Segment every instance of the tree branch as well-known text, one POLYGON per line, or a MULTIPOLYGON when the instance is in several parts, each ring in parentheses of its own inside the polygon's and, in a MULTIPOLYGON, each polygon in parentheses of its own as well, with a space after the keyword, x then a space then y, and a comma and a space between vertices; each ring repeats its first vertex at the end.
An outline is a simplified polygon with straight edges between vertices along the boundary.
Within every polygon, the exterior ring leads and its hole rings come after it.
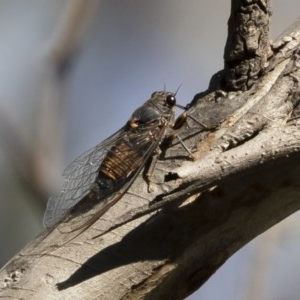
POLYGON ((231 15, 229 19, 228 34, 227 42, 224 55, 225 63, 225 76, 226 88, 230 90, 245 90, 251 87, 266 68, 267 64, 267 60, 270 53, 269 23, 270 19, 270 0, 247 1, 241 0, 232 0, 231 15))
MULTIPOLYGON (((179 134, 198 158, 195 162, 187 161, 186 154, 178 143, 167 149, 163 158, 158 163, 154 179, 156 184, 153 192, 149 193, 141 173, 124 197, 90 228, 78 236, 73 232, 66 234, 61 233, 72 224, 61 223, 50 232, 43 234, 25 248, 4 267, 0 274, 1 289, 0 297, 16 297, 44 299, 49 295, 56 299, 182 299, 197 289, 234 253, 255 237, 300 208, 299 162, 300 158, 300 123, 298 115, 300 71, 299 62, 300 22, 296 22, 272 47, 271 53, 265 39, 258 39, 257 55, 235 58, 234 71, 220 72, 214 80, 226 83, 226 90, 220 89, 221 84, 211 85, 210 90, 196 95, 188 112, 190 116, 186 126, 179 130, 179 134), (92 238, 119 222, 124 213, 144 206, 155 199, 160 199, 169 203, 158 212, 145 215, 96 238, 92 238), (238 72, 242 68, 248 68, 248 78, 242 78, 238 72), (252 58, 258 68, 252 69, 252 58), (206 126, 199 128, 199 123, 195 119, 206 126)), ((242 4, 250 2, 258 7, 258 13, 250 19, 261 18, 261 10, 268 18, 269 2, 259 1, 233 1, 232 15, 239 16, 242 4)), ((253 32, 262 32, 261 24, 266 37, 269 22, 252 22, 253 32)), ((228 62, 236 50, 236 44, 227 42, 226 52, 228 62)), ((95 208, 76 218, 87 218, 94 214, 95 208)), ((248 19, 240 17, 240 27, 249 26, 248 19)), ((229 21, 229 27, 236 23, 229 21)), ((251 42, 245 42, 251 48, 251 42)))

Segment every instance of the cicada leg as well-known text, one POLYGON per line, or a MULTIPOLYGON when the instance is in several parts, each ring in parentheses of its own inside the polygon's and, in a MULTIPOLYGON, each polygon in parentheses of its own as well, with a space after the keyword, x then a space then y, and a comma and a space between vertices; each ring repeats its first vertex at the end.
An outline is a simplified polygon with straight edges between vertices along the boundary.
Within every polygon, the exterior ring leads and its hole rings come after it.
POLYGON ((210 127, 201 122, 191 115, 189 114, 185 111, 176 119, 174 125, 173 124, 173 129, 176 129, 174 130, 181 128, 183 126, 187 119, 188 118, 192 119, 193 121, 197 123, 202 127, 207 130, 211 128, 210 127))
MULTIPOLYGON (((201 122, 196 118, 188 113, 189 112, 184 111, 175 121, 173 126, 172 129, 177 130, 181 128, 185 123, 187 119, 188 118, 189 118, 206 130, 210 130, 216 127, 217 126, 208 126, 201 122)), ((174 133, 171 137, 172 140, 177 139, 189 155, 189 156, 192 160, 196 160, 196 158, 191 151, 185 144, 181 138, 177 133, 174 133)), ((177 106, 183 109, 188 109, 188 106, 184 108, 183 106, 177 106)))

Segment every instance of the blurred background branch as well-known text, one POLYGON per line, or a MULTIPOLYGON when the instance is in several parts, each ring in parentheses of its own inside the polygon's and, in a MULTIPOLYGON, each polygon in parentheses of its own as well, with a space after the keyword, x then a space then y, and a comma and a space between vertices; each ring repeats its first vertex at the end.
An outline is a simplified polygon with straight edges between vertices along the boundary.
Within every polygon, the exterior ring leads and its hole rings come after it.
MULTIPOLYGON (((24 204, 37 209, 39 217, 43 214, 48 197, 59 189, 60 175, 63 165, 63 157, 65 146, 64 134, 66 113, 65 106, 69 72, 85 32, 97 8, 98 0, 87 1, 80 0, 67 1, 62 4, 56 3, 57 8, 61 9, 61 13, 56 12, 57 21, 53 24, 52 33, 44 36, 45 41, 35 49, 36 66, 39 78, 36 99, 31 108, 32 112, 30 119, 30 130, 28 138, 20 123, 5 106, 0 108, 0 131, 1 149, 9 164, 8 168, 13 171, 14 178, 28 196, 22 199, 33 203, 24 204)), ((26 101, 25 96, 19 108, 26 110, 26 101)), ((4 232, 10 231, 6 225, 2 226, 4 232)), ((4 206, 3 211, 5 211, 5 202, 1 201, 4 206)), ((11 1, 7 6, 13 5, 11 1)), ((47 6, 44 2, 44 10, 47 6)))
MULTIPOLYGON (((0 57, 0 193, 0 236, 1 240, 0 261, 1 266, 40 231, 43 211, 48 195, 54 190, 62 170, 66 163, 89 147, 93 146, 121 126, 135 108, 155 90, 163 89, 165 82, 168 90, 175 90, 179 83, 184 82, 177 99, 184 105, 197 92, 206 88, 211 75, 223 67, 222 57, 226 36, 226 21, 229 15, 229 4, 225 1, 174 1, 170 3, 158 1, 124 1, 101 1, 101 8, 98 1, 86 1, 72 0, 68 1, 52 0, 33 1, 3 0, 0 5, 0 34, 1 38, 0 57), (206 57, 205 61, 198 61, 198 57, 206 57)), ((209 280, 194 299, 241 299, 258 288, 253 280, 261 272, 265 277, 265 289, 260 299, 290 299, 299 293, 299 269, 297 256, 299 251, 299 214, 292 216, 292 226, 284 226, 286 221, 272 229, 279 232, 275 248, 268 246, 268 232, 238 253, 209 280), (256 262, 263 258, 273 262, 264 266, 256 262)), ((273 17, 271 26, 273 39, 300 13, 300 1, 289 1, 273 0, 272 5, 273 17)))
POLYGON ((69 71, 72 67, 73 62, 85 32, 90 22, 93 18, 93 14, 97 8, 98 0, 87 1, 81 0, 67 1, 60 18, 48 42, 45 53, 45 71, 43 88, 40 102, 37 105, 36 115, 38 124, 36 134, 34 151, 33 155, 34 159, 33 167, 37 185, 49 195, 53 192, 58 185, 61 177, 56 173, 62 169, 63 154, 65 147, 64 141, 65 125, 64 123, 65 119, 66 91, 68 88, 68 79, 69 71))

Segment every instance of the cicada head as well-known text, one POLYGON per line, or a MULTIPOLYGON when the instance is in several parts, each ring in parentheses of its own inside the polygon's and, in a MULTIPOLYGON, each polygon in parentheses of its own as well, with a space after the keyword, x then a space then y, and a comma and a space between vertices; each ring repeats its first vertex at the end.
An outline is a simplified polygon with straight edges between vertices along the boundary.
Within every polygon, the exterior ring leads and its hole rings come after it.
POLYGON ((134 112, 129 121, 130 127, 133 128, 140 128, 146 126, 150 124, 157 124, 158 127, 168 124, 172 124, 174 120, 176 101, 175 94, 170 92, 155 92, 151 94, 151 98, 147 101, 140 107, 134 112))
POLYGON ((156 109, 160 116, 166 118, 169 122, 173 120, 174 118, 175 109, 176 103, 176 98, 174 93, 162 91, 160 91, 152 93, 150 100, 148 100, 148 104, 154 108, 156 109))
POLYGON ((158 109, 163 111, 167 109, 174 109, 176 105, 176 101, 175 94, 170 92, 160 91, 155 91, 157 92, 153 92, 149 101, 147 102, 152 102, 158 109))

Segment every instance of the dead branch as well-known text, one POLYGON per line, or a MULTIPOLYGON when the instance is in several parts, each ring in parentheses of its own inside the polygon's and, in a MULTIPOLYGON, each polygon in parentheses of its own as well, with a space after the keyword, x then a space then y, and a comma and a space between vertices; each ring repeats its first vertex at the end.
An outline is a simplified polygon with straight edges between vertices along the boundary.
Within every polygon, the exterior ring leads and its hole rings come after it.
MULTIPOLYGON (((164 157, 159 161, 155 177, 156 189, 150 193, 141 173, 124 197, 90 228, 72 240, 72 234, 62 234, 60 230, 70 224, 61 223, 49 233, 44 233, 13 258, 0 272, 1 287, 0 296, 33 299, 182 299, 200 287, 229 257, 251 240, 300 208, 299 162, 300 158, 299 84, 300 76, 299 63, 300 21, 296 22, 275 44, 270 46, 268 35, 269 13, 269 1, 243 1, 233 0, 231 19, 229 23, 229 37, 225 52, 225 72, 220 72, 215 76, 209 90, 195 96, 188 113, 191 117, 179 133, 198 158, 195 162, 187 161, 185 152, 178 143, 166 149, 164 157), (145 206, 155 199, 159 199, 168 203, 157 212, 145 215, 94 239, 93 238, 118 222, 126 212, 145 206), (237 44, 246 46, 237 52, 237 44), (243 33, 236 29, 237 22, 243 33), (206 125, 199 129, 199 122, 206 125), (263 38, 257 39, 258 32, 263 38), (249 6, 254 13, 249 13, 249 6)), ((95 213, 93 209, 78 217, 83 218, 95 213)))

